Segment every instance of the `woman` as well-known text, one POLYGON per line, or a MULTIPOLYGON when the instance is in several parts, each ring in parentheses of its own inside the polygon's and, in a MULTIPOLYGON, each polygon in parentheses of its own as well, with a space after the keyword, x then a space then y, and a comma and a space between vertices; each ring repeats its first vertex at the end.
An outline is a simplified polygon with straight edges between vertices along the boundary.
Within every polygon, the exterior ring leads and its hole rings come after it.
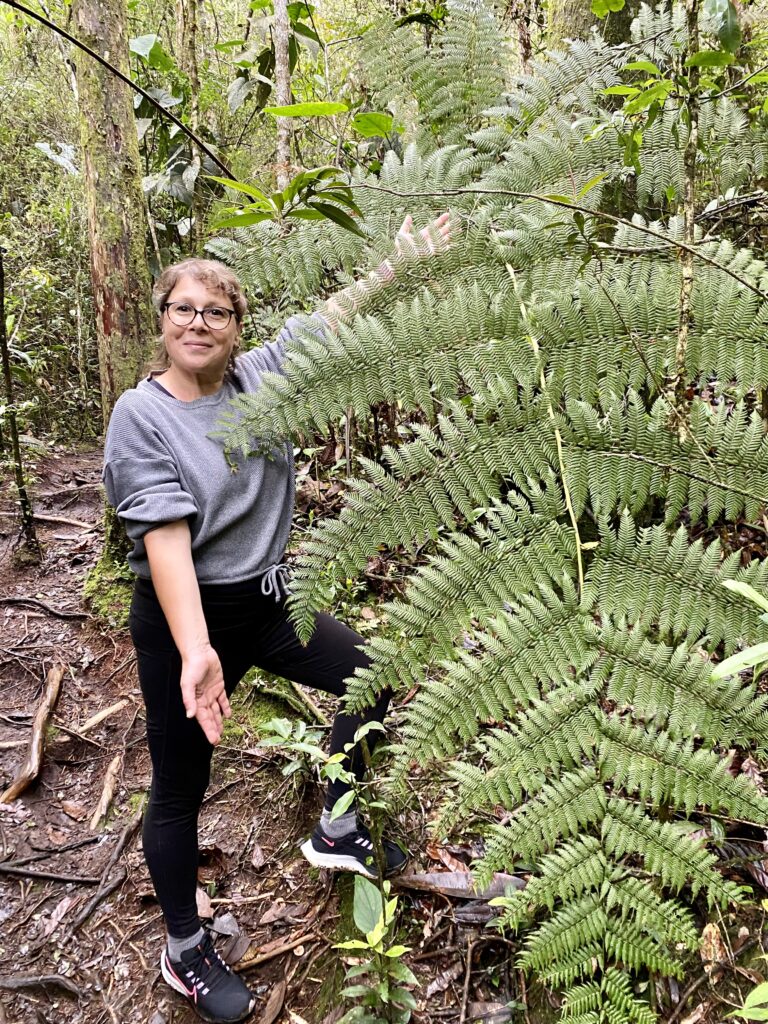
MULTIPOLYGON (((218 955, 196 912, 197 820, 209 779, 212 751, 231 712, 229 698, 240 679, 252 665, 342 697, 346 679, 368 662, 360 636, 328 615, 319 615, 311 642, 302 648, 286 615, 284 551, 290 528, 295 489, 290 447, 282 457, 240 459, 234 467, 211 436, 230 398, 257 389, 263 371, 279 372, 294 322, 290 320, 275 341, 237 356, 246 304, 238 279, 223 263, 192 259, 166 269, 155 286, 154 299, 161 323, 163 367, 118 399, 107 432, 103 478, 107 493, 135 547, 128 560, 137 577, 131 612, 131 629, 145 704, 153 777, 143 830, 144 853, 165 920, 168 940, 161 956, 161 974, 207 1021, 228 1022, 247 1018, 256 1000, 218 955)), ((353 808, 331 821, 332 806, 350 787, 337 780, 328 786, 322 818, 301 850, 312 864, 375 876, 370 835, 353 808)), ((353 314, 368 293, 382 288, 396 278, 393 264, 387 260, 377 270, 330 300, 320 312, 320 332, 353 314)), ((449 243, 449 215, 444 215, 414 239, 408 217, 398 235, 397 250, 425 257, 449 243)), ((384 692, 364 716, 338 712, 331 731, 330 754, 343 752, 362 723, 384 718, 390 694, 384 692)), ((398 845, 384 843, 388 874, 400 870, 407 860, 398 845)), ((357 748, 350 753, 348 767, 360 779, 364 766, 357 748)))

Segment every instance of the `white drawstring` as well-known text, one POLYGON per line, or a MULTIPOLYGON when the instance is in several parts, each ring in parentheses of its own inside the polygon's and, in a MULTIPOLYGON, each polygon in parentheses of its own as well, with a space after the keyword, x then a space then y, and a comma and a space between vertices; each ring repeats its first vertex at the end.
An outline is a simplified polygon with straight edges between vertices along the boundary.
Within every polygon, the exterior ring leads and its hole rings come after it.
POLYGON ((276 603, 279 603, 281 599, 287 596, 290 592, 289 585, 289 566, 285 563, 276 563, 266 569, 262 575, 261 591, 264 596, 269 596, 274 594, 276 603))

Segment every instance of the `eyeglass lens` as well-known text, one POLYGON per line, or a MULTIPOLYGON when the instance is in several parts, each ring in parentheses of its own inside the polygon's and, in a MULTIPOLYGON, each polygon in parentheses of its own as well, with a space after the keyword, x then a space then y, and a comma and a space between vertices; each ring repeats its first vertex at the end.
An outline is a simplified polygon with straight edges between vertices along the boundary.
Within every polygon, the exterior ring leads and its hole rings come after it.
MULTIPOLYGON (((177 303, 170 303, 166 306, 170 320, 178 326, 187 326, 195 319, 198 311, 188 303, 179 302, 177 303)), ((229 324, 232 314, 227 308, 214 306, 206 308, 200 311, 203 319, 207 326, 212 329, 222 329, 229 324)))

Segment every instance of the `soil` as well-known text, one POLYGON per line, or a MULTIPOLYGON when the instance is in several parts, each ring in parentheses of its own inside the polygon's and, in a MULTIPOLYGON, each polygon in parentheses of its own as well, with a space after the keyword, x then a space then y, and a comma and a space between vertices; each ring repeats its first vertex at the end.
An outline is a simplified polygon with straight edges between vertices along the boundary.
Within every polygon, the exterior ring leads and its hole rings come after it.
MULTIPOLYGON (((165 932, 141 852, 139 816, 150 781, 150 764, 144 741, 144 716, 129 633, 97 622, 81 602, 84 579, 101 552, 100 452, 50 451, 35 464, 32 495, 44 557, 40 565, 20 564, 14 555, 19 533, 10 480, 0 490, 0 792, 13 781, 25 756, 32 725, 50 668, 65 665, 59 698, 45 737, 43 766, 38 778, 14 802, 0 804, 0 1024, 36 1024, 41 1021, 75 1024, 186 1024, 199 1018, 162 980, 157 966, 165 932), (106 817, 92 823, 108 771, 117 756, 117 782, 106 817), (95 714, 110 709, 110 715, 81 735, 80 728, 95 714)), ((225 931, 240 933, 220 941, 260 999, 253 1021, 330 1024, 342 1015, 343 965, 331 944, 356 934, 351 918, 352 879, 313 870, 298 852, 318 813, 320 789, 311 778, 299 783, 281 773, 280 755, 256 748, 246 694, 241 721, 230 729, 216 753, 211 784, 201 817, 201 906, 225 931), (242 961, 262 961, 242 969, 242 961)), ((458 1020, 464 995, 462 953, 479 926, 455 924, 446 897, 402 897, 406 924, 416 936, 408 962, 422 983, 417 1021, 458 1020)), ((501 1024, 509 1015, 492 1016, 504 1004, 498 991, 516 985, 506 946, 498 947, 503 957, 474 953, 481 983, 467 992, 467 1008, 501 1024)), ((421 815, 401 819, 414 845, 424 827, 421 815)), ((312 695, 329 714, 333 706, 312 695)))

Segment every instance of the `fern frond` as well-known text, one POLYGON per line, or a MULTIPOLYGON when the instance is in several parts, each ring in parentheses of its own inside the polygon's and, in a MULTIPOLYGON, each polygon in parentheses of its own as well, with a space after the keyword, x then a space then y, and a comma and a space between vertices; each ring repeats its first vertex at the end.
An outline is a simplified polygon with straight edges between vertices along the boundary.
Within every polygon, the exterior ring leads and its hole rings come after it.
POLYGON ((602 822, 606 807, 605 790, 597 778, 593 768, 585 768, 578 771, 566 773, 550 783, 530 800, 518 807, 507 825, 496 825, 491 828, 486 852, 477 870, 477 877, 480 885, 484 884, 496 870, 511 870, 519 858, 534 859, 551 850, 558 841, 580 833, 590 826, 602 822))
POLYGON ((699 935, 695 920, 691 912, 677 901, 662 899, 647 882, 635 877, 629 876, 614 882, 607 887, 606 902, 607 909, 617 911, 622 918, 631 918, 645 931, 658 938, 665 936, 667 942, 684 944, 686 948, 693 949, 697 948, 699 935))
POLYGON ((768 799, 760 794, 753 782, 744 775, 732 776, 729 762, 720 758, 715 752, 703 749, 695 750, 693 740, 680 741, 663 732, 655 733, 647 728, 601 714, 598 719, 601 738, 599 745, 599 764, 602 777, 613 785, 639 795, 644 802, 657 807, 666 801, 689 812, 703 805, 722 810, 737 818, 752 821, 765 820, 768 816, 768 799))
POLYGON ((759 615, 754 605, 723 587, 722 582, 727 579, 740 579, 763 591, 768 584, 768 563, 754 562, 746 569, 739 568, 739 553, 723 558, 721 545, 716 541, 705 547, 701 540, 691 543, 684 528, 679 528, 670 542, 665 529, 659 526, 637 531, 629 516, 624 514, 618 533, 606 532, 598 557, 591 565, 588 575, 590 581, 598 590, 598 601, 606 614, 622 616, 646 629, 653 625, 661 637, 696 639, 704 633, 711 648, 723 642, 727 653, 734 651, 744 636, 758 636, 759 615))
POLYGON ((741 890, 735 884, 725 881, 716 869, 716 858, 673 824, 651 819, 639 808, 617 799, 610 799, 602 825, 602 840, 605 851, 616 858, 641 855, 647 870, 657 875, 665 886, 678 891, 687 883, 695 894, 703 890, 710 904, 717 903, 723 906, 741 899, 741 890))

